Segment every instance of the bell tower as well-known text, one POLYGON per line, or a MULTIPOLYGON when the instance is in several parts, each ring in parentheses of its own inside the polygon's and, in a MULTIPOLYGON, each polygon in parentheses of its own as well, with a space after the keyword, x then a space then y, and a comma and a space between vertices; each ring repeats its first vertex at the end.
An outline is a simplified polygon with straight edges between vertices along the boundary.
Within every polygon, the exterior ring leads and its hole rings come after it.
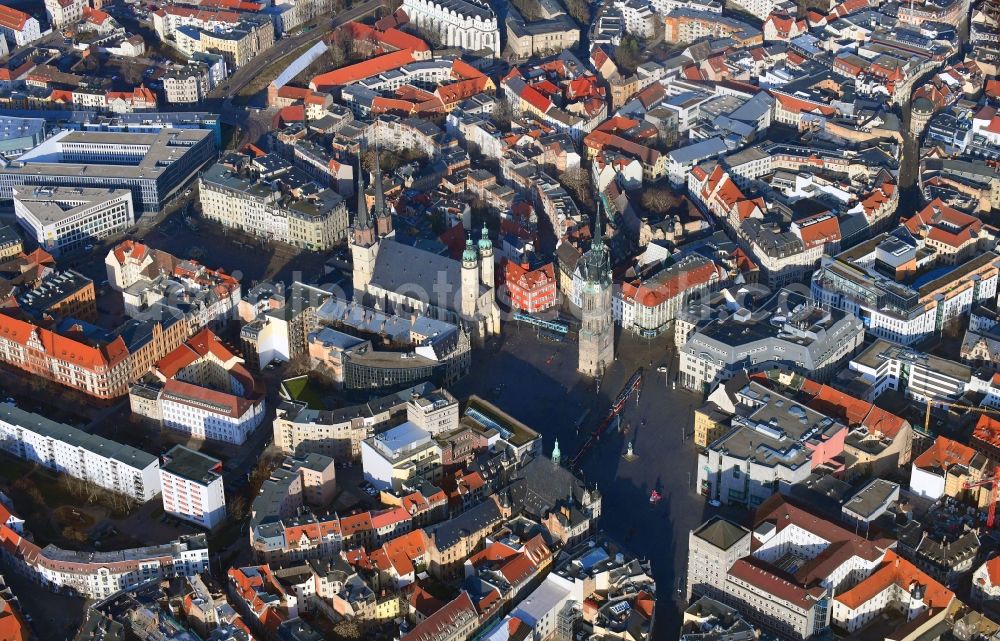
POLYGON ((355 220, 351 229, 350 248, 352 255, 354 300, 362 303, 373 275, 378 249, 378 245, 375 228, 372 223, 367 204, 360 147, 359 149, 357 172, 357 204, 355 220))

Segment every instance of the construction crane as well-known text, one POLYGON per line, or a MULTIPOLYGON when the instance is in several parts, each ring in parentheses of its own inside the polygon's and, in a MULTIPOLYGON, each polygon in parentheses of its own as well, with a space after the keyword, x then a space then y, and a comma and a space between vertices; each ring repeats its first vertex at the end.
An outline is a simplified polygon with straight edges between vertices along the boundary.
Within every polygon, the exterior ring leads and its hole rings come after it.
POLYGON ((1000 488, 1000 466, 997 466, 992 477, 984 478, 974 482, 967 482, 962 485, 963 490, 968 490, 984 486, 988 484, 992 486, 990 491, 987 524, 987 529, 993 529, 995 521, 998 493, 998 488, 1000 488))
POLYGON ((926 406, 924 428, 923 430, 925 434, 930 434, 930 422, 932 406, 937 405, 946 407, 991 414, 1000 415, 1000 409, 996 409, 984 407, 972 406, 935 399, 928 399, 926 406))

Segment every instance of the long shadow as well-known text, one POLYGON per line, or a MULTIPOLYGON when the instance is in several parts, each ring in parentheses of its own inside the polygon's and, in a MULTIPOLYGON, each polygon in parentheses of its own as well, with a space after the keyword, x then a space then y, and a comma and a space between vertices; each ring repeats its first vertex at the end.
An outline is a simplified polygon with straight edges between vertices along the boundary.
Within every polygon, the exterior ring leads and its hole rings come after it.
POLYGON ((598 393, 592 380, 577 373, 577 344, 540 341, 532 330, 509 323, 502 337, 474 356, 473 371, 450 390, 458 397, 498 390, 489 397, 497 406, 542 434, 546 456, 558 439, 564 462, 573 457, 597 425, 604 420, 611 402, 638 367, 645 367, 645 377, 638 404, 633 393, 622 413, 622 425, 631 424, 631 431, 606 432, 581 460, 579 473, 588 485, 596 484, 602 494, 602 516, 598 527, 638 557, 649 559, 658 588, 654 639, 677 639, 684 603, 678 596, 677 586, 682 584, 687 561, 688 532, 702 523, 705 502, 692 489, 697 454, 690 440, 682 441, 681 429, 691 430, 691 409, 701 405, 701 397, 681 390, 670 390, 649 364, 663 362, 667 339, 650 341, 624 336, 618 338, 618 360, 607 370, 598 393), (649 503, 650 491, 656 487, 664 496, 656 506, 649 503), (623 456, 628 441, 633 441, 636 458, 630 461, 623 456), (585 409, 591 410, 578 433, 576 423, 585 409))

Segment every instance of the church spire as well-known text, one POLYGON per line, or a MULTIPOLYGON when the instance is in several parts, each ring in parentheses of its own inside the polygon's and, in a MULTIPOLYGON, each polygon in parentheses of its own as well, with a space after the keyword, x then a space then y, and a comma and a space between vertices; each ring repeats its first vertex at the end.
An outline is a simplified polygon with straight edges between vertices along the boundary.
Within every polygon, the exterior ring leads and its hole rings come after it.
POLYGON ((355 224, 356 228, 361 229, 367 229, 371 227, 371 222, 368 210, 365 192, 365 187, 363 173, 362 151, 359 144, 358 159, 357 182, 357 208, 355 224))
POLYGON ((592 245, 597 248, 601 248, 603 245, 603 241, 601 227, 602 220, 601 219, 601 210, 602 198, 600 192, 598 192, 596 198, 596 210, 593 239, 592 245))
POLYGON ((380 218, 388 214, 385 206, 384 193, 382 183, 382 173, 380 167, 380 154, 377 137, 375 143, 375 159, 374 182, 374 212, 375 216, 380 218))

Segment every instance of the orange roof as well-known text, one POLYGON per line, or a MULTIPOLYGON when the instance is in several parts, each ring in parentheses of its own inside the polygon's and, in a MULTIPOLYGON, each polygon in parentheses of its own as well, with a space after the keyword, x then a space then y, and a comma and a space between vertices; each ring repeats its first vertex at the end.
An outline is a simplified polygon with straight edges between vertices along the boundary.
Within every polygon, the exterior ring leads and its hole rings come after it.
POLYGON ((411 520, 409 513, 404 508, 400 506, 379 512, 371 515, 371 528, 378 529, 411 520))
POLYGON ((4 5, 0 5, 0 26, 11 29, 15 31, 20 31, 24 28, 27 21, 31 16, 28 14, 4 5))
POLYGON ((821 214, 814 217, 797 221, 800 237, 805 246, 809 248, 835 241, 841 241, 841 233, 837 216, 830 214, 821 214))
POLYGON ((114 255, 117 261, 120 265, 124 265, 127 257, 140 261, 146 256, 148 249, 144 244, 131 240, 126 240, 116 246, 113 250, 114 255))
POLYGON ((318 91, 325 91, 333 88, 350 84, 375 75, 396 69, 414 61, 411 49, 404 49, 383 55, 316 76, 310 83, 312 89, 318 91))
POLYGON ((922 210, 903 223, 912 234, 919 235, 925 230, 927 238, 958 248, 975 239, 982 227, 982 222, 978 219, 946 205, 940 198, 936 198, 922 210))
POLYGON ((938 436, 932 446, 915 459, 913 463, 916 467, 923 469, 946 469, 953 465, 970 465, 977 452, 970 447, 942 436, 938 436))
MULTIPOLYGON (((1000 421, 997 420, 985 414, 981 414, 975 426, 971 439, 972 443, 979 442, 994 448, 1000 448, 1000 421)), ((1000 378, 1000 373, 994 375, 994 384, 998 376, 1000 378)))
POLYGON ((29 629, 25 623, 6 600, 0 599, 0 638, 4 641, 26 641, 31 635, 29 629))
POLYGON ((995 556, 987 561, 985 565, 991 586, 1000 586, 1000 556, 995 556))
POLYGON ((805 112, 808 113, 817 113, 826 116, 832 116, 836 114, 836 110, 830 106, 819 103, 806 100, 778 92, 772 90, 772 94, 785 110, 797 113, 805 112))
POLYGON ((836 596, 836 600, 854 611, 871 600, 893 585, 907 592, 916 584, 923 587, 923 604, 932 609, 941 609, 949 607, 955 598, 954 593, 906 560, 900 557, 892 550, 887 550, 881 566, 867 578, 853 588, 836 596))
POLYGON ((526 85, 522 91, 520 97, 531 105, 540 112, 545 113, 552 106, 550 100, 532 86, 526 85))

